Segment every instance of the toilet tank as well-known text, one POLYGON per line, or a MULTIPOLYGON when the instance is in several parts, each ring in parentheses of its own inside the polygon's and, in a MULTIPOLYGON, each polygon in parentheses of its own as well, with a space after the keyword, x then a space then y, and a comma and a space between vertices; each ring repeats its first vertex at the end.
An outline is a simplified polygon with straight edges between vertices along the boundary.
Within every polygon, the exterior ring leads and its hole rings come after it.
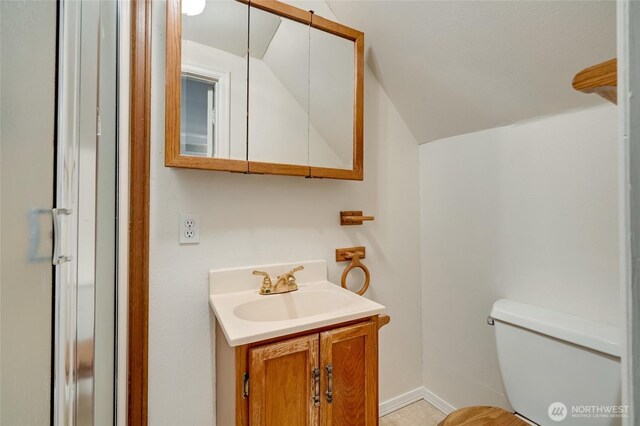
POLYGON ((621 342, 621 329, 611 326, 502 298, 494 304, 490 315, 495 327, 497 351, 501 373, 507 397, 516 413, 540 425, 559 424, 566 425, 619 425, 625 410, 621 405, 621 367, 620 362, 621 342), (563 406, 566 410, 563 419, 563 406))

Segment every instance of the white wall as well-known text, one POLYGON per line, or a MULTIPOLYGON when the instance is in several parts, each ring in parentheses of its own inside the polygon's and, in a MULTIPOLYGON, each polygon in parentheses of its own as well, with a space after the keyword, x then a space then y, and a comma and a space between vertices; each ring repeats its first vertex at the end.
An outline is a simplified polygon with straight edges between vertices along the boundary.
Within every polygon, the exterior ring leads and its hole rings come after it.
POLYGON ((423 287, 423 357, 425 387, 454 406, 485 405, 508 406, 503 390, 496 356, 493 329, 485 323, 494 300, 508 298, 619 326, 622 322, 618 275, 618 243, 616 107, 603 106, 440 140, 420 147, 422 275, 423 287))
POLYGON ((213 315, 207 303, 209 269, 320 258, 328 259, 330 279, 337 282, 345 265, 333 262, 335 248, 362 245, 367 247, 367 264, 372 272, 372 284, 367 296, 387 306, 393 322, 381 331, 380 354, 381 401, 421 386, 421 331, 418 180, 418 145, 370 71, 366 73, 365 112, 365 182, 357 182, 233 174, 218 172, 164 168, 165 6, 158 1, 153 8, 152 105, 149 354, 149 423, 153 425, 212 425, 214 417, 214 378, 213 315), (201 243, 193 246, 178 246, 178 216, 180 212, 201 213, 201 243), (347 209, 361 209, 376 216, 376 221, 357 227, 339 227, 338 212, 347 209))

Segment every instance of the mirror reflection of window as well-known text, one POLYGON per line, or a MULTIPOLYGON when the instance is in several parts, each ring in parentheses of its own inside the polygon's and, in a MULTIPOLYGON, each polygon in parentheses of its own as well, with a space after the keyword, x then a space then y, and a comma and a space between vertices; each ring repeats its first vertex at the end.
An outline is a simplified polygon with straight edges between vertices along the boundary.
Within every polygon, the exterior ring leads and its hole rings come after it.
POLYGON ((181 82, 181 139, 181 153, 190 156, 215 156, 216 140, 215 112, 216 108, 215 102, 216 98, 216 81, 207 81, 183 75, 181 82))
POLYGON ((241 160, 246 160, 247 133, 246 129, 247 103, 247 89, 248 5, 234 0, 189 0, 187 6, 183 0, 182 33, 181 124, 180 155, 241 160))

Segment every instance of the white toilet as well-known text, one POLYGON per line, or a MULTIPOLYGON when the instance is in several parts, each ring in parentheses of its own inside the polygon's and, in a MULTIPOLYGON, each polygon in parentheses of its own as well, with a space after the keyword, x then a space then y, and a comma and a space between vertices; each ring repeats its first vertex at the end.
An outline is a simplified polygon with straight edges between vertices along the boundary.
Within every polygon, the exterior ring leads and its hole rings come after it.
MULTIPOLYGON (((611 326, 502 298, 494 304, 488 322, 495 327, 497 351, 506 395, 517 416, 540 425, 620 425, 626 409, 621 406, 621 372, 620 368, 621 330, 611 326)), ((470 407, 457 410, 440 424, 444 425, 519 424, 514 416, 512 422, 503 423, 505 416, 512 417, 503 410, 489 407, 470 407), (490 414, 473 415, 480 409, 502 412, 501 421, 491 420, 490 414)))

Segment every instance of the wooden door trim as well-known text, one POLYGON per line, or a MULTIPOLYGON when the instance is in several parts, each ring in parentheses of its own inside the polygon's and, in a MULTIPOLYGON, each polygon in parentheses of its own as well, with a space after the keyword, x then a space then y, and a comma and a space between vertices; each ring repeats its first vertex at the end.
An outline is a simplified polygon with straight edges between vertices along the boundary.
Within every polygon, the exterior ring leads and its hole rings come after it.
POLYGON ((130 75, 130 196, 129 203, 128 316, 127 363, 127 422, 129 426, 146 426, 148 421, 148 342, 149 226, 150 140, 151 60, 151 14, 152 0, 132 0, 131 4, 130 75))

